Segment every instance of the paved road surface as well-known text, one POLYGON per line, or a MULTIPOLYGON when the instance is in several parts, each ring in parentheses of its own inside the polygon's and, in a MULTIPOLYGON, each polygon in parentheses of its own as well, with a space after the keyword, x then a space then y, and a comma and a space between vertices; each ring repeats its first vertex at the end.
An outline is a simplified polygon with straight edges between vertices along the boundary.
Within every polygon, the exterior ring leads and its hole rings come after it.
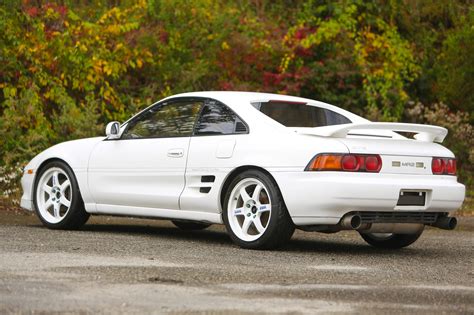
POLYGON ((182 232, 166 221, 158 221, 103 217, 94 217, 82 231, 53 231, 43 228, 35 217, 0 211, 0 313, 36 313, 65 312, 81 314, 90 313, 183 313, 187 314, 260 313, 367 313, 418 313, 422 314, 443 313, 474 313, 474 222, 472 218, 464 219, 459 230, 451 232, 434 229, 427 229, 420 240, 411 247, 396 252, 376 250, 366 245, 356 233, 348 232, 331 235, 297 232, 287 247, 278 251, 256 251, 244 250, 233 245, 221 226, 214 226, 202 232, 182 232))

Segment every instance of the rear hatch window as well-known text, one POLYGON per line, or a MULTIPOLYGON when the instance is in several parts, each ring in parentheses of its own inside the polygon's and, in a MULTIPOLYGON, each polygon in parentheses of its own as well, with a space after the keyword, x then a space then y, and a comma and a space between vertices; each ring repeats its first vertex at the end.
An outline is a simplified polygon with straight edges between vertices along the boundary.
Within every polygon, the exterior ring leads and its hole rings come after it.
POLYGON ((330 110, 314 106, 308 105, 305 103, 278 101, 270 101, 268 102, 253 103, 252 105, 267 116, 287 127, 317 127, 333 125, 347 124, 352 122, 346 117, 340 114, 330 110))

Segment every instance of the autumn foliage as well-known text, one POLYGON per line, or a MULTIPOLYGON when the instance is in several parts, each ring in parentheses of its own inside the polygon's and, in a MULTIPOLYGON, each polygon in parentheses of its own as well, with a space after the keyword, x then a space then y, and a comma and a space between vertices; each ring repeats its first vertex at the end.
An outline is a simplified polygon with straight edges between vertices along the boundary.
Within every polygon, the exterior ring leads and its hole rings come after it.
POLYGON ((447 144, 459 156, 462 180, 472 184, 474 154, 472 147, 472 123, 474 119, 474 28, 474 8, 468 1, 432 0, 327 1, 265 0, 233 1, 196 0, 82 1, 53 1, 13 0, 0 3, 0 90, 0 195, 15 194, 18 188, 18 173, 24 163, 42 150, 58 142, 83 137, 101 135, 105 123, 111 120, 123 120, 133 113, 166 96, 180 92, 202 90, 252 90, 305 96, 337 105, 371 119, 386 121, 410 121, 446 125, 451 131, 447 144))

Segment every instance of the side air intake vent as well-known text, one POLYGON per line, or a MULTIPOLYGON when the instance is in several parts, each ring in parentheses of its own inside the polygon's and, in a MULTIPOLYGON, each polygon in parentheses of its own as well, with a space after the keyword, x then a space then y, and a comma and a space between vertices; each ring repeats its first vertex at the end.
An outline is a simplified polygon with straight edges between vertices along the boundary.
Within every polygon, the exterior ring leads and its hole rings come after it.
POLYGON ((204 183, 211 183, 215 181, 215 176, 211 175, 206 175, 208 176, 202 176, 201 178, 201 182, 204 183))

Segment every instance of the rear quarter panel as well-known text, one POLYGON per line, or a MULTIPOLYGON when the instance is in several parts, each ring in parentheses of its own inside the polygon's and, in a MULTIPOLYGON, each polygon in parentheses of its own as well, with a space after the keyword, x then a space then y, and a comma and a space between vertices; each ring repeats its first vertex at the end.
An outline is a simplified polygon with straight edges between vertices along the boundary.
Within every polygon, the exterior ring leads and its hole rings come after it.
MULTIPOLYGON (((207 212, 222 211, 220 201, 221 194, 226 194, 222 189, 226 180, 235 169, 244 166, 255 166, 266 170, 271 173, 280 172, 302 172, 311 159, 319 152, 330 152, 347 153, 347 147, 338 140, 293 134, 276 130, 268 132, 252 130, 250 134, 238 135, 191 137, 186 173, 186 184, 180 199, 180 208, 186 210, 203 211, 207 212), (201 183, 201 176, 215 176, 215 181, 211 183, 201 183), (211 187, 210 192, 205 194, 199 193, 200 187, 211 187), (231 154, 222 154, 221 148, 232 148, 231 154)), ((283 185, 278 185, 283 194, 292 188, 283 185)))

